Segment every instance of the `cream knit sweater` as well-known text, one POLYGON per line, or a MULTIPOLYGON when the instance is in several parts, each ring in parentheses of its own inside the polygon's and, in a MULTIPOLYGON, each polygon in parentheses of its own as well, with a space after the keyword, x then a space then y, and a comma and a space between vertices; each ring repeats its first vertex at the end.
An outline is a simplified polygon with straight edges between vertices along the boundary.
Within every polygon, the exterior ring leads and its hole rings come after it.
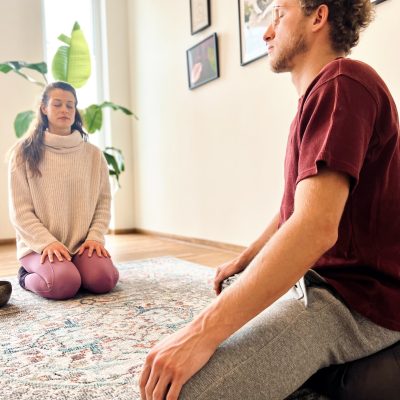
POLYGON ((10 218, 16 230, 17 248, 17 255, 19 259, 32 252, 41 253, 50 243, 58 241, 65 245, 71 254, 75 254, 84 240, 94 240, 104 244, 104 236, 107 231, 110 218, 110 206, 111 198, 107 163, 100 149, 88 142, 84 142, 79 132, 75 131, 67 136, 60 136, 46 132, 44 138, 45 149, 43 158, 39 166, 42 176, 33 178, 26 164, 16 165, 14 157, 11 158, 9 168, 9 192, 10 218))

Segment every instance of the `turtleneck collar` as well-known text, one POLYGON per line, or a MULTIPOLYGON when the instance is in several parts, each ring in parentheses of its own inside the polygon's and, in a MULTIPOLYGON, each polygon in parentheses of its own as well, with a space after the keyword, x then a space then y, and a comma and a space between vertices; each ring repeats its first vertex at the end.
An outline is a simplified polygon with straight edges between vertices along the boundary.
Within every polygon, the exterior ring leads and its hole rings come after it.
POLYGON ((75 131, 68 135, 64 136, 53 134, 47 130, 46 130, 44 134, 44 144, 47 150, 54 152, 61 153, 68 153, 73 152, 78 150, 84 142, 82 137, 79 131, 75 130, 75 131))

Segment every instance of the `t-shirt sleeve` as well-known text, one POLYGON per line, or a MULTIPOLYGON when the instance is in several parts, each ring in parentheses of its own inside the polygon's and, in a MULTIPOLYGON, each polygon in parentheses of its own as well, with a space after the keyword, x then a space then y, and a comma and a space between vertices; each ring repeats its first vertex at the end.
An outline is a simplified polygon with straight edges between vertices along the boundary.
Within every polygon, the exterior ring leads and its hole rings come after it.
POLYGON ((307 124, 301 128, 303 134, 300 145, 297 183, 306 178, 317 174, 319 166, 324 165, 330 169, 348 174, 351 179, 351 189, 353 190, 357 184, 374 128, 377 106, 376 102, 367 89, 360 83, 346 76, 341 75, 323 84, 309 95, 304 104, 300 123, 307 124))

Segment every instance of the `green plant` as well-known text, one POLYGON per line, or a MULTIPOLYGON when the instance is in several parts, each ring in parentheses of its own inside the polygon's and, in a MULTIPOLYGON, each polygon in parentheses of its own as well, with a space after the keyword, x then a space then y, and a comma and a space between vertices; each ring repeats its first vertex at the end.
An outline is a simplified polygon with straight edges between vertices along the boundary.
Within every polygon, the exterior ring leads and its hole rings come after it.
MULTIPOLYGON (((52 60, 52 74, 55 80, 61 80, 69 83, 77 89, 85 85, 91 75, 91 62, 89 49, 83 33, 78 23, 75 21, 70 38, 62 33, 58 38, 63 44, 58 49, 52 60)), ((33 63, 29 63, 22 61, 8 61, 0 64, 0 72, 5 74, 13 72, 32 83, 44 88, 48 83, 46 75, 49 71, 46 62, 33 63), (40 80, 36 79, 35 74, 40 76, 40 80)), ((79 110, 82 116, 84 127, 87 132, 91 134, 101 129, 103 120, 103 109, 108 108, 121 111, 125 114, 137 118, 133 112, 126 108, 108 101, 98 104, 93 104, 84 109, 79 110)), ((109 174, 115 177, 119 186, 119 179, 120 175, 125 169, 124 159, 121 150, 111 147, 106 147, 103 152, 109 167, 109 174)), ((35 117, 35 113, 31 110, 18 113, 14 121, 14 127, 15 133, 18 138, 22 137, 28 129, 30 124, 35 117)))

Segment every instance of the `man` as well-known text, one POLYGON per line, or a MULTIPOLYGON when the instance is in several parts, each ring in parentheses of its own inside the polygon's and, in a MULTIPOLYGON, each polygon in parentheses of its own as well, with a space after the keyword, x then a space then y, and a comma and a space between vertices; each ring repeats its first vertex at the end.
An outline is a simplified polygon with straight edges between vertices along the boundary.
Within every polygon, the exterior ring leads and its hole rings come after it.
POLYGON ((362 63, 343 58, 358 41, 360 29, 368 25, 371 18, 371 0, 275 0, 273 8, 273 19, 264 36, 268 49, 270 66, 274 72, 290 72, 299 97, 299 108, 291 126, 285 164, 285 189, 280 211, 261 236, 237 259, 218 268, 215 280, 215 288, 219 296, 191 323, 155 346, 147 356, 140 379, 141 399, 252 399, 283 399, 304 383, 314 373, 321 368, 366 357, 400 340, 400 214, 397 209, 400 202, 400 150, 398 117, 394 102, 384 83, 373 69, 362 63), (239 279, 221 293, 221 283, 227 278, 244 270, 239 279), (276 301, 294 285, 297 297, 276 301))

